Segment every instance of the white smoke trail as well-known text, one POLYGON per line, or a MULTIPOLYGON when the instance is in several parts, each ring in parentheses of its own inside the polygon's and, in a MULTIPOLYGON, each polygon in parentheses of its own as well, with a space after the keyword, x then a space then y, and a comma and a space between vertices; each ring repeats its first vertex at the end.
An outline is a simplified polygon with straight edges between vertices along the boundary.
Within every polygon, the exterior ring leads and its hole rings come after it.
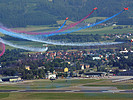
POLYGON ((68 43, 64 42, 60 42, 49 40, 45 41, 42 41, 48 44, 58 45, 67 46, 92 46, 105 45, 112 45, 124 43, 125 42, 93 42, 79 43, 72 43, 74 42, 68 43))
POLYGON ((48 50, 48 47, 39 48, 35 47, 22 46, 18 45, 12 43, 7 41, 0 38, 2 40, 2 44, 3 43, 10 46, 17 48, 31 51, 36 52, 43 52, 48 50))
POLYGON ((44 37, 41 35, 33 35, 19 34, 12 32, 7 31, 3 29, 0 29, 0 32, 6 35, 8 35, 14 37, 28 40, 38 42, 49 44, 57 45, 70 46, 89 46, 104 45, 110 45, 124 43, 122 42, 94 42, 80 43, 73 43, 59 42, 46 39, 44 35, 44 37))

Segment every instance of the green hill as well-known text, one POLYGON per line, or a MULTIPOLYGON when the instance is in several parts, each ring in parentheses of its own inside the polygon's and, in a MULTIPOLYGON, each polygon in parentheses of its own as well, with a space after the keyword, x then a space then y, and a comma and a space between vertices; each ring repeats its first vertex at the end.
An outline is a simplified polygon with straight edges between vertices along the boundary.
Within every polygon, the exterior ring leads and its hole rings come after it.
POLYGON ((58 23, 55 21, 59 20, 63 20, 67 17, 69 17, 69 20, 74 21, 76 21, 82 18, 88 14, 94 7, 98 7, 98 10, 94 12, 91 16, 92 17, 108 17, 118 12, 124 8, 124 7, 128 7, 130 8, 128 12, 123 13, 122 15, 117 17, 112 20, 117 21, 118 21, 119 24, 133 24, 133 15, 132 11, 133 9, 132 4, 133 6, 133 1, 131 0, 88 0, 0 0, 0 22, 9 27, 25 27, 28 25, 50 25, 58 23))

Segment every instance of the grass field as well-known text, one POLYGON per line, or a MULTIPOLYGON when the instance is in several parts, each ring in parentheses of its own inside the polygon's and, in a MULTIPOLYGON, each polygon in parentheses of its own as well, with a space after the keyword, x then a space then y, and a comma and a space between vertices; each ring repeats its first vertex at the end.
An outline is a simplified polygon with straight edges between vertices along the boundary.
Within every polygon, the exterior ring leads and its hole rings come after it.
POLYGON ((12 83, 6 84, 0 84, 0 90, 9 90, 16 89, 14 90, 30 89, 53 89, 58 88, 56 89, 67 87, 81 85, 93 87, 105 87, 103 86, 112 87, 117 87, 119 89, 133 89, 133 83, 132 81, 128 82, 130 81, 121 82, 113 83, 109 80, 105 79, 98 79, 100 80, 92 79, 77 79, 73 80, 67 79, 68 80, 64 79, 59 79, 52 82, 49 80, 45 80, 41 79, 43 80, 30 80, 22 83, 12 84, 14 83, 10 84, 12 83))
POLYGON ((61 88, 66 87, 75 86, 83 84, 92 83, 96 82, 103 81, 103 79, 99 80, 91 79, 82 79, 78 80, 80 79, 72 80, 67 80, 67 81, 64 79, 62 80, 58 79, 60 80, 56 80, 52 82, 49 80, 33 80, 21 83, 15 84, 0 84, 0 90, 10 90, 15 89, 15 90, 30 89, 46 89, 61 88))
POLYGON ((109 87, 107 86, 112 87, 117 87, 117 89, 125 89, 123 90, 129 89, 133 89, 133 80, 126 81, 120 82, 118 82, 114 83, 108 80, 104 80, 106 81, 103 81, 96 83, 91 84, 91 83, 83 86, 85 86, 99 87, 104 87, 106 86, 109 87))
POLYGON ((104 87, 106 86, 109 87, 107 86, 112 87, 117 87, 117 89, 133 89, 133 85, 83 85, 86 86, 99 87, 104 87))
POLYGON ((90 17, 92 18, 88 18, 83 22, 94 23, 95 23, 97 19, 103 20, 107 18, 108 17, 90 17))
POLYGON ((105 94, 99 93, 0 93, 0 99, 3 100, 109 100, 107 99, 112 100, 131 100, 133 99, 133 95, 132 94, 116 93, 115 94, 109 93, 103 93, 105 94))
POLYGON ((9 97, 9 93, 0 93, 0 99, 9 97))
MULTIPOLYGON (((126 100, 132 100, 133 98, 133 94, 131 93, 19 93, 13 92, 15 93, 0 93, 0 100, 126 100)), ((57 80, 54 80, 56 81, 52 82, 49 80, 31 80, 23 83, 13 84, 7 84, 9 85, 4 84, 0 84, 0 90, 13 90, 34 89, 49 89, 65 87, 76 86, 86 84, 90 84, 84 86, 95 86, 93 87, 100 86, 115 86, 121 89, 124 85, 121 84, 125 84, 125 86, 129 86, 128 88, 123 88, 126 89, 130 89, 129 87, 131 86, 132 88, 132 81, 128 82, 129 81, 125 82, 117 83, 112 83, 108 80, 102 79, 98 80, 92 79, 83 79, 67 80, 67 81, 64 79, 60 80, 61 79, 57 80), (105 85, 102 85, 103 84, 105 85)))
MULTIPOLYGON (((69 34, 80 34, 84 35, 89 34, 97 34, 101 35, 108 34, 120 33, 120 34, 124 33, 133 32, 133 28, 127 27, 129 28, 118 29, 114 29, 113 30, 114 26, 108 26, 110 27, 98 28, 89 28, 75 32, 69 34)), ((19 29, 22 30, 32 31, 39 32, 43 32, 50 31, 58 29, 57 27, 43 27, 39 26, 41 27, 34 27, 22 28, 18 28, 19 31, 19 29)), ((121 26, 125 26, 123 25, 118 25, 121 26)))
POLYGON ((133 28, 129 28, 117 29, 113 29, 114 26, 110 26, 108 27, 100 28, 96 29, 90 28, 83 30, 81 30, 77 32, 71 33, 72 34, 83 34, 81 35, 90 34, 97 34, 101 35, 108 34, 113 34, 117 33, 121 34, 131 32, 132 33, 133 32, 133 28))
POLYGON ((16 30, 28 31, 32 31, 45 30, 49 30, 57 28, 55 27, 43 26, 44 25, 40 26, 28 26, 24 28, 23 27, 17 28, 12 28, 16 30))

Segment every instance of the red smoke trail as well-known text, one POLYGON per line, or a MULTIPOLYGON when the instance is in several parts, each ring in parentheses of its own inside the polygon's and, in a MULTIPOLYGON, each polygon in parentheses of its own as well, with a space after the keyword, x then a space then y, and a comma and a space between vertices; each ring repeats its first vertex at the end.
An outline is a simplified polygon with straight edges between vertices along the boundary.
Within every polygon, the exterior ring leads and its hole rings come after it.
MULTIPOLYGON (((75 23, 70 24, 67 28, 61 29, 56 30, 56 31, 47 32, 41 33, 43 32, 33 32, 21 31, 17 30, 9 29, 5 27, 1 26, 0 27, 1 28, 7 31, 19 33, 23 33, 31 35, 41 35, 52 34, 62 32, 73 27, 77 25, 83 21, 91 15, 97 8, 96 6, 95 8, 92 8, 94 9, 90 12, 92 13, 90 13, 85 17, 79 21, 75 23)), ((68 19, 68 18, 67 17, 67 19, 68 19)))
POLYGON ((0 39, 2 46, 1 44, 2 48, 2 52, 0 54, 0 58, 5 52, 5 44, 2 43, 1 39, 0 39))

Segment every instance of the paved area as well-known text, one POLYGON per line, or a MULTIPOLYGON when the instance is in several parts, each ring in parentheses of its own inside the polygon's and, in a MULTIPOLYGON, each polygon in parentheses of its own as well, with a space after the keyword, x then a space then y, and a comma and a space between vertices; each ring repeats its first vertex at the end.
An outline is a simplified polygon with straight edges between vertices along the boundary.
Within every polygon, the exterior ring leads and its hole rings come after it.
MULTIPOLYGON (((68 92, 73 93, 133 93, 133 90, 119 90, 115 87, 111 87, 107 86, 106 88, 106 86, 102 87, 104 86, 100 87, 94 87, 88 86, 90 87, 84 86, 83 87, 84 83, 83 85, 81 83, 80 85, 68 87, 59 88, 53 89, 49 89, 45 90, 47 89, 43 90, 32 90, 28 89, 24 90, 0 90, 0 93, 7 92, 31 92, 35 93, 39 92, 50 93, 70 93, 68 92)), ((115 77, 111 77, 110 80, 118 80, 122 79, 122 76, 119 76, 115 77)), ((123 79, 131 78, 133 77, 123 77, 123 79)), ((98 83, 100 82, 96 82, 94 83, 98 83)))
POLYGON ((44 92, 49 93, 61 93, 59 92, 64 93, 70 92, 79 93, 133 93, 133 90, 0 90, 1 93, 6 92, 36 92, 34 93, 39 92, 43 92, 46 93, 44 92))

